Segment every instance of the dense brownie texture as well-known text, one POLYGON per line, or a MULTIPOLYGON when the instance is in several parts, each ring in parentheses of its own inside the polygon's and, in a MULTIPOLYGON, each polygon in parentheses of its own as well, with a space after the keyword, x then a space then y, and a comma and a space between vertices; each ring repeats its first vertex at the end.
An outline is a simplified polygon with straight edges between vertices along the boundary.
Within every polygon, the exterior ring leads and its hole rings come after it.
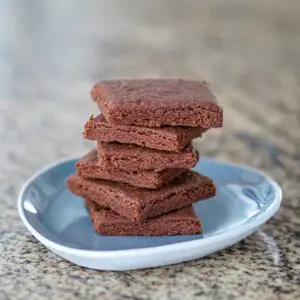
POLYGON ((171 127, 167 126, 163 127, 143 127, 132 125, 114 125, 108 124, 103 115, 101 114, 96 117, 91 117, 85 125, 83 134, 86 139, 93 140, 100 140, 106 142, 117 142, 137 145, 160 150, 177 151, 184 148, 193 139, 200 137, 207 130, 201 127, 171 127))
POLYGON ((113 124, 134 125, 150 127, 157 127, 165 125, 174 126, 200 126, 206 128, 221 127, 223 122, 223 110, 218 104, 215 97, 211 92, 207 84, 199 81, 176 79, 163 80, 159 79, 143 79, 139 80, 125 80, 103 81, 96 84, 93 88, 91 92, 92 97, 97 103, 109 124, 113 124))
POLYGON ((99 159, 101 159, 101 164, 106 167, 129 171, 150 170, 160 171, 167 168, 193 168, 197 163, 199 156, 196 150, 190 145, 183 149, 177 152, 158 150, 127 144, 112 143, 98 142, 98 149, 99 159))
POLYGON ((181 176, 177 178, 170 184, 154 190, 138 188, 124 183, 117 183, 100 179, 96 180, 83 178, 76 174, 70 176, 67 180, 68 187, 71 192, 79 196, 90 199, 105 207, 106 207, 131 220, 142 220, 161 215, 168 212, 188 206, 197 201, 209 198, 215 195, 215 187, 211 179, 192 171, 187 171, 181 176))
POLYGON ((100 163, 98 159, 97 150, 93 149, 81 159, 77 162, 76 166, 78 175, 86 178, 103 179, 110 180, 118 182, 124 182, 137 187, 148 188, 153 189, 158 188, 165 184, 171 182, 175 178, 179 176, 188 169, 165 169, 160 172, 156 172, 147 170, 135 171, 128 171, 113 169, 109 167, 105 167, 100 163))
POLYGON ((96 231, 103 235, 124 236, 151 236, 166 235, 189 234, 196 234, 201 233, 201 225, 191 205, 185 208, 168 213, 161 216, 149 219, 143 222, 131 221, 116 213, 99 205, 93 201, 87 200, 86 203, 89 210, 93 225, 96 231))

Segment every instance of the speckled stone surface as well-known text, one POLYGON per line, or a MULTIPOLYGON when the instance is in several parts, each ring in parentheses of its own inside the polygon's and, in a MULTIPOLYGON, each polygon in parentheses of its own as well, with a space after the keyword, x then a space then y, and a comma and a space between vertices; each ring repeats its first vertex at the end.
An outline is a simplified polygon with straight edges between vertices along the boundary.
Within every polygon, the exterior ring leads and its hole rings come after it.
POLYGON ((197 1, 158 0, 150 1, 17 1, 3 0, 0 11, 0 163, 0 299, 62 299, 264 299, 300 299, 300 207, 299 185, 300 175, 300 34, 300 2, 291 0, 218 1, 197 1), (24 181, 35 171, 56 159, 85 153, 91 144, 80 139, 82 128, 90 113, 98 112, 88 94, 93 83, 100 79, 126 77, 180 77, 205 79, 210 82, 225 110, 225 125, 223 130, 214 130, 196 143, 201 153, 229 161, 244 163, 265 170, 283 186, 284 200, 279 213, 256 233, 235 246, 203 259, 162 268, 118 273, 87 270, 67 262, 46 249, 27 232, 17 214, 17 195, 24 181))

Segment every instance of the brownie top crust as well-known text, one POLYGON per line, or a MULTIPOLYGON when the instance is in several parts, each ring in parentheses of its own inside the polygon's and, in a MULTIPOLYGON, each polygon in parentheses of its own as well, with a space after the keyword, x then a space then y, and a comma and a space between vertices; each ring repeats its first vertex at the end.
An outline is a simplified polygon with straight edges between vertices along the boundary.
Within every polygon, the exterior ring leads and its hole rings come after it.
POLYGON ((106 103, 108 107, 113 106, 138 106, 147 109, 147 107, 177 107, 198 105, 205 109, 212 111, 219 111, 223 109, 217 104, 216 99, 205 82, 191 80, 177 79, 136 79, 134 80, 119 80, 103 81, 96 84, 92 89, 91 93, 94 100, 101 98, 106 103))

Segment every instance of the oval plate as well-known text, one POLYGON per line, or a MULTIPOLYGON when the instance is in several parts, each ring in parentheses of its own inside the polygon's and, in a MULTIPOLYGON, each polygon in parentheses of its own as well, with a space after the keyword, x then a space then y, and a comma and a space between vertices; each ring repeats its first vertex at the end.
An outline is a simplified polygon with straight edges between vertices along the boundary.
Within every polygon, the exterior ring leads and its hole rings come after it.
POLYGON ((25 225, 35 238, 55 253, 76 264, 90 268, 104 270, 126 270, 162 266, 190 260, 202 257, 232 245, 243 239, 255 231, 265 222, 274 215, 279 208, 282 196, 282 191, 278 184, 265 174, 249 167, 216 161, 208 158, 201 158, 201 162, 193 169, 212 178, 217 186, 217 193, 216 197, 194 204, 195 210, 203 226, 203 234, 197 235, 146 237, 135 236, 129 237, 109 236, 101 236, 94 231, 82 200, 69 192, 65 183, 67 177, 74 172, 76 159, 64 160, 48 166, 29 179, 20 192, 18 203, 19 214, 25 225))

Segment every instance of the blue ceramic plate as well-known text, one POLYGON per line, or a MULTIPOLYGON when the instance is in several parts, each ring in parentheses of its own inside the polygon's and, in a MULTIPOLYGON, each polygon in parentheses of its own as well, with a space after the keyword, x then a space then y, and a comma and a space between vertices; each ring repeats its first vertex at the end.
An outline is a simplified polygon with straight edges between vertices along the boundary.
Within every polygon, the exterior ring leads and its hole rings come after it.
POLYGON ((28 230, 43 244, 51 250, 66 259, 74 263, 85 267, 104 270, 125 270, 161 266, 186 261, 207 255, 234 244, 251 234, 276 213, 280 205, 282 194, 280 187, 271 178, 259 171, 244 166, 221 162, 206 158, 201 158, 201 164, 196 165, 195 170, 212 178, 217 186, 217 196, 209 200, 201 201, 194 206, 203 226, 203 235, 168 236, 152 237, 117 237, 106 237, 95 233, 82 200, 69 192, 65 184, 66 177, 75 172, 75 159, 61 161, 47 167, 36 174, 24 185, 19 197, 18 207, 20 216, 28 230))

